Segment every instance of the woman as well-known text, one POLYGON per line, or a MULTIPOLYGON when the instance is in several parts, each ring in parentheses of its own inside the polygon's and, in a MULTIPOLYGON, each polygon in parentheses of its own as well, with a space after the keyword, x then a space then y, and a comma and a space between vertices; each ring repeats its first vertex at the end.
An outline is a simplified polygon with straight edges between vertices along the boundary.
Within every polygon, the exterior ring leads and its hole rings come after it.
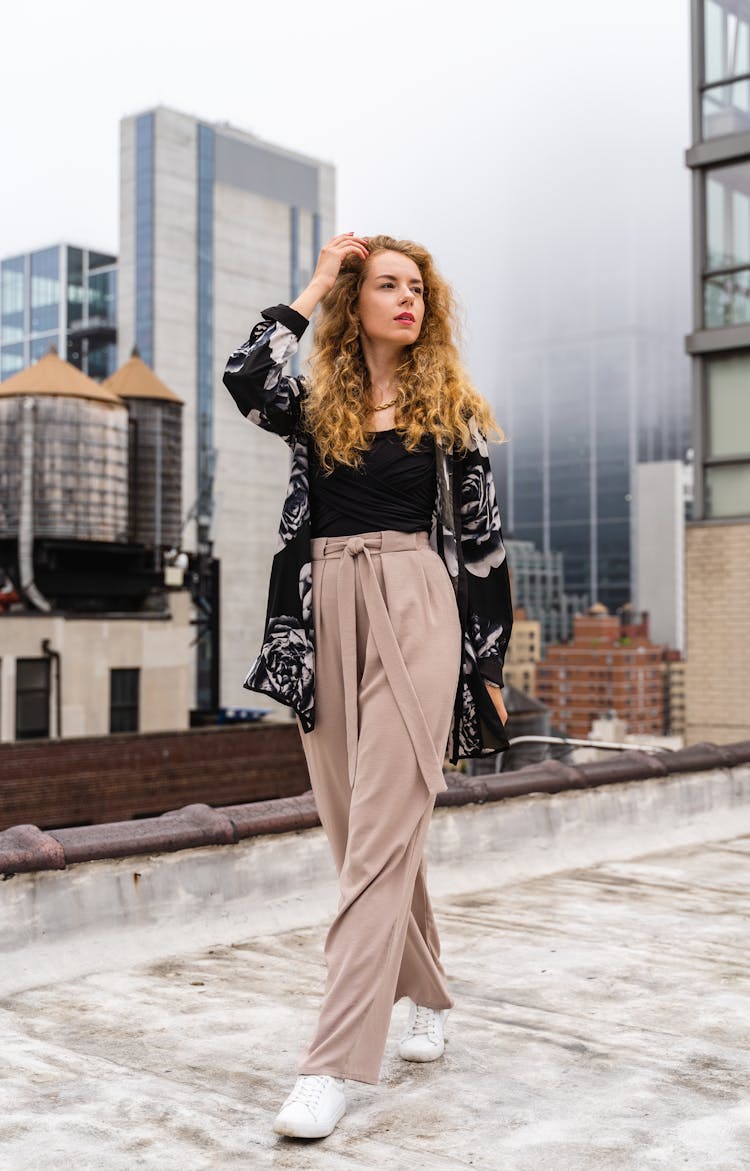
POLYGON ((341 884, 338 910, 325 941, 326 987, 315 1035, 298 1065, 298 1078, 273 1124, 279 1133, 302 1138, 329 1135, 345 1111, 345 1078, 377 1084, 394 1002, 407 995, 410 1010, 399 1053, 407 1060, 431 1061, 443 1054, 443 1020, 453 1004, 439 957, 440 944, 426 886, 423 850, 436 793, 446 788, 442 765, 449 746, 452 760, 494 754, 507 748, 501 671, 513 620, 508 571, 486 440, 490 428, 503 438, 486 402, 472 386, 456 350, 454 298, 424 247, 385 236, 361 238, 351 232, 335 236, 323 247, 311 282, 293 303, 264 310, 248 341, 230 356, 223 379, 243 415, 282 437, 292 450, 292 467, 272 566, 263 645, 245 680, 245 687, 271 695, 295 711, 320 820, 328 837, 341 884), (283 370, 320 302, 309 378, 285 376, 283 370))

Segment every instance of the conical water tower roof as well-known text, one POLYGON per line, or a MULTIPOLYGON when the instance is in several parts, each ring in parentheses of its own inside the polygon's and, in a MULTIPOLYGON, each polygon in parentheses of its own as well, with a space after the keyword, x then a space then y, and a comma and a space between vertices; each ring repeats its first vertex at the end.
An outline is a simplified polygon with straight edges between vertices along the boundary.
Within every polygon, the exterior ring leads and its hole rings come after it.
POLYGON ((105 381, 103 385, 123 399, 135 398, 168 401, 182 405, 183 401, 158 378, 153 371, 141 358, 136 348, 134 348, 131 357, 112 375, 105 381))
POLYGON ((111 389, 95 381, 71 364, 61 359, 52 346, 47 354, 32 365, 0 382, 0 397, 21 396, 56 396, 84 398, 113 405, 122 405, 121 401, 111 389))

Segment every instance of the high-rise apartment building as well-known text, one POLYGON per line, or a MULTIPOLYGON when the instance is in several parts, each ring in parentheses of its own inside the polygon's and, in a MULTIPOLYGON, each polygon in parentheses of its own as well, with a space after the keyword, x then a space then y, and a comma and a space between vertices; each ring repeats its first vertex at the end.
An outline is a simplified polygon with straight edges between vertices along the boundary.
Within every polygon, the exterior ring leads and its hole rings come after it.
POLYGON ((636 622, 623 620, 624 616, 610 615, 602 604, 597 603, 585 614, 576 615, 573 638, 568 644, 549 647, 546 659, 537 665, 537 698, 551 709, 553 725, 572 737, 586 738, 595 719, 613 712, 626 722, 628 732, 662 734, 664 730, 664 686, 661 648, 650 641, 646 617, 636 622))
MULTIPOLYGON (((269 573, 288 474, 289 451, 283 443, 242 418, 221 381, 227 356, 247 338, 263 307, 292 301, 310 278, 321 246, 334 231, 334 169, 330 164, 279 148, 225 123, 213 124, 160 106, 121 122, 121 233, 118 323, 121 362, 136 344, 141 356, 184 401, 183 497, 187 518, 182 540, 185 549, 210 554, 221 566, 220 663, 198 654, 197 705, 209 708, 218 665, 218 694, 221 705, 278 707, 269 697, 251 697, 241 683, 261 644, 269 573)), ((310 332, 303 338, 293 371, 301 367, 310 345, 310 332)), ((207 601, 217 619, 215 591, 207 601)))
POLYGON ((60 356, 97 381, 107 377, 116 369, 117 264, 113 255, 65 243, 6 258, 0 262, 0 380, 4 380, 42 358, 53 346, 60 356))
POLYGON ((685 341, 693 369, 693 426, 695 457, 694 509, 686 534, 687 629, 686 740, 734 741, 750 736, 750 608, 747 601, 750 578, 750 0, 692 0, 693 89, 692 144, 685 157, 692 174, 693 208, 693 330, 685 341))

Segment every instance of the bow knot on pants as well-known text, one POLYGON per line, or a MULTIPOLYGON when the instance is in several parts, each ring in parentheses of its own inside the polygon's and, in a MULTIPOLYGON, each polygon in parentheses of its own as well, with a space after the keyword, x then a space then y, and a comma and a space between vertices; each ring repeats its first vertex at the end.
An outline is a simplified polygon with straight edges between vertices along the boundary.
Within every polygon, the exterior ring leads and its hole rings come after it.
POLYGON ((364 539, 360 536, 353 536, 347 542, 345 548, 350 555, 355 556, 365 550, 366 546, 364 539))
POLYGON ((345 537, 315 537, 311 541, 313 622, 315 637, 315 728, 301 737, 317 807, 339 875, 340 894, 337 912, 325 939, 326 985, 316 1033, 298 1067, 298 1074, 321 1073, 377 1084, 394 1002, 406 995, 435 1008, 453 1006, 439 957, 439 939, 427 891, 424 846, 437 792, 447 788, 442 771, 461 664, 461 630, 453 587, 444 563, 429 542, 429 533, 384 530, 345 537))

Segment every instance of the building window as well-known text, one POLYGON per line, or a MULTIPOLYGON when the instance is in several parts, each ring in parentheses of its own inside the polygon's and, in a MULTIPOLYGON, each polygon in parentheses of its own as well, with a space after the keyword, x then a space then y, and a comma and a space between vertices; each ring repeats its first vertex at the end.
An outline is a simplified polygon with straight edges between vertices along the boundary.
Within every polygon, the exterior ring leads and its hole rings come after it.
POLYGON ((712 168, 705 173, 705 189, 706 251, 704 277, 704 303, 705 325, 710 328, 750 322, 750 163, 744 162, 712 168))
POLYGON ((18 659, 16 665, 16 739, 49 738, 50 682, 49 660, 44 658, 18 659))
POLYGON ((120 668, 110 670, 110 732, 138 731, 139 721, 139 668, 120 668))
POLYGON ((705 411, 706 425, 705 512, 707 517, 750 515, 750 400, 747 389, 750 378, 750 353, 717 356, 706 360, 706 398, 705 411))
POLYGON ((750 81, 747 76, 750 71, 750 11, 736 0, 706 0, 704 7, 704 81, 702 88, 702 131, 705 139, 744 132, 750 129, 750 81))

